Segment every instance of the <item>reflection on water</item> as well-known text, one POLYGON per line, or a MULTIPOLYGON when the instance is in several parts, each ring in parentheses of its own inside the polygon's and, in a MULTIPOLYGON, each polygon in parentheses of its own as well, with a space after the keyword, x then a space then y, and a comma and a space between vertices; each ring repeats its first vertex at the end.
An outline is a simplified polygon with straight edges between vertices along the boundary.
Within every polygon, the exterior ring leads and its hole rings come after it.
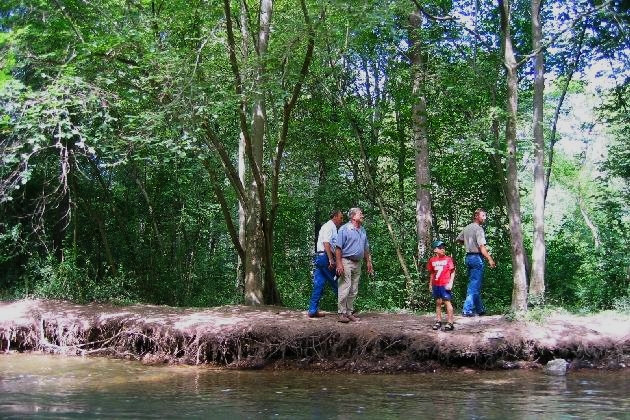
POLYGON ((362 419, 430 418, 441 419, 527 419, 628 418, 630 407, 630 372, 570 372, 566 377, 545 376, 541 371, 529 372, 520 371, 389 375, 362 375, 316 374, 300 372, 245 372, 212 370, 204 367, 174 366, 144 366, 138 363, 102 358, 88 358, 33 355, 2 355, 0 359, 0 418, 185 418, 362 419))

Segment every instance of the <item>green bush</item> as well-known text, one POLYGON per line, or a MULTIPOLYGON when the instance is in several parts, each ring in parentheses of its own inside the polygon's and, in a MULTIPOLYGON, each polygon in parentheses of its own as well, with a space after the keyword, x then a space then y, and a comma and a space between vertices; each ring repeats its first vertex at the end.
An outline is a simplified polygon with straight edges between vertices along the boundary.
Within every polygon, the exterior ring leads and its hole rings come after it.
POLYGON ((140 300, 136 292, 135 280, 120 268, 115 275, 111 275, 98 279, 95 268, 88 262, 79 265, 76 258, 68 258, 61 262, 57 262, 52 256, 45 259, 31 259, 26 269, 22 289, 16 292, 17 296, 24 297, 31 296, 39 298, 68 300, 81 303, 96 301, 106 301, 123 304, 130 304, 140 300))

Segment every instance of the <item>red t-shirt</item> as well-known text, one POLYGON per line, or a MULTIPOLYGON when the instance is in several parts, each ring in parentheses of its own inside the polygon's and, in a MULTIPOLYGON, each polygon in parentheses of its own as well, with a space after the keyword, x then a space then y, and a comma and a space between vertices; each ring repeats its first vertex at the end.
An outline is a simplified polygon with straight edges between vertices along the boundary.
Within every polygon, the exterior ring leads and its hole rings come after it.
POLYGON ((443 286, 447 285, 450 281, 451 273, 455 268, 453 260, 450 256, 445 255, 443 256, 434 256, 430 258, 427 264, 427 269, 430 274, 435 272, 435 276, 433 279, 433 285, 438 286, 443 286))

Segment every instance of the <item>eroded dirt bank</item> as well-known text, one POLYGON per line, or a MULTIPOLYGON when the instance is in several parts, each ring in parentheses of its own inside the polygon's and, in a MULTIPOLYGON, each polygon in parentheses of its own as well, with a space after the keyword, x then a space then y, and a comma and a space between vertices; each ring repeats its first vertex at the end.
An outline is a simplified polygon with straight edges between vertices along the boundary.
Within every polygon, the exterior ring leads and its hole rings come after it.
POLYGON ((237 369, 290 368, 372 373, 377 372, 431 371, 443 368, 503 369, 539 367, 555 357, 570 361, 570 368, 593 367, 614 369, 625 368, 630 362, 630 318, 606 314, 584 317, 561 314, 551 316, 543 323, 506 320, 502 315, 471 318, 456 318, 455 331, 432 331, 433 315, 360 313, 361 321, 348 324, 338 323, 334 314, 318 319, 310 319, 302 312, 284 308, 232 306, 208 309, 191 309, 144 305, 118 307, 106 304, 79 305, 66 302, 39 300, 23 300, 11 302, 0 302, 0 350, 6 353, 17 351, 39 351, 80 355, 100 355, 140 360, 146 363, 164 363, 203 364, 237 369))

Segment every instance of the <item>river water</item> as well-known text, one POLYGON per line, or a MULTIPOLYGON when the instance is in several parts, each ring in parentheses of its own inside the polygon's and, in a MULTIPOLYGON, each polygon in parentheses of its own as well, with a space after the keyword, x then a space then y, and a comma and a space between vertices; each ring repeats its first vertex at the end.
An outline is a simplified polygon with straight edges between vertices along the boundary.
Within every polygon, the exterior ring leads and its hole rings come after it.
POLYGON ((95 358, 67 357, 31 354, 0 355, 0 418, 48 418, 61 419, 84 418, 147 419, 186 418, 223 419, 376 419, 420 418, 443 419, 614 419, 630 418, 630 371, 605 372, 589 371, 570 372, 566 377, 548 376, 539 371, 462 372, 450 373, 385 375, 320 374, 300 372, 234 371, 215 370, 205 367, 177 366, 145 366, 136 362, 95 358))

